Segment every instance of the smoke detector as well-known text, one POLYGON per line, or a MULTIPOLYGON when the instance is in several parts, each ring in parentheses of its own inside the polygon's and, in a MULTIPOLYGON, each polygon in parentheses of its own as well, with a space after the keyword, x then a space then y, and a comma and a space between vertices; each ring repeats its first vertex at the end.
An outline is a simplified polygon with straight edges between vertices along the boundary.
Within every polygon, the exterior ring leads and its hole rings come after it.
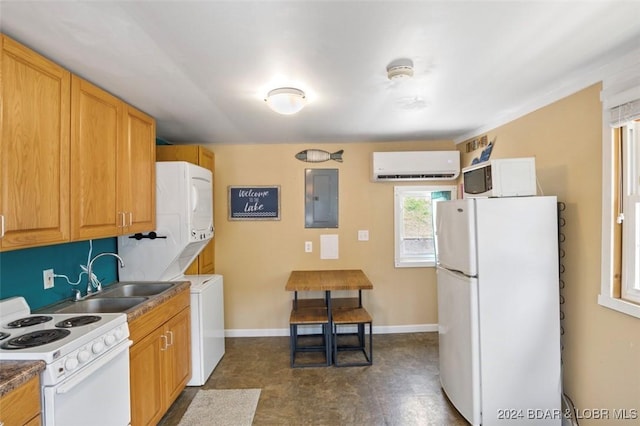
POLYGON ((403 58, 401 59, 397 59, 391 62, 387 67, 387 75, 389 79, 393 81, 398 80, 402 80, 407 79, 412 77, 414 72, 413 69, 413 61, 410 59, 403 58))

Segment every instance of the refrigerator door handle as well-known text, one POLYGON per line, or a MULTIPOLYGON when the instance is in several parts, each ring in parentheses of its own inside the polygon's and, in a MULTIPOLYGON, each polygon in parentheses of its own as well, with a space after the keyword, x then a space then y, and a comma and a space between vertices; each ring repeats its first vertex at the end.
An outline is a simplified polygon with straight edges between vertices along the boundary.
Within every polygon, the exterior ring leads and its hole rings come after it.
POLYGON ((450 268, 445 265, 438 263, 438 267, 443 270, 452 273, 468 278, 478 278, 478 275, 469 275, 460 270, 450 268))

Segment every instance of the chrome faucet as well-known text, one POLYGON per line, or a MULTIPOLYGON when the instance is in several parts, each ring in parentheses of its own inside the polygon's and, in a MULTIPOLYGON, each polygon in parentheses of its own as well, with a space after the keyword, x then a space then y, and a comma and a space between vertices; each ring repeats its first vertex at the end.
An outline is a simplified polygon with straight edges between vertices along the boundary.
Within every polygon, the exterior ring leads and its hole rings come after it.
MULTIPOLYGON (((87 266, 88 283, 87 288, 87 295, 92 292, 92 271, 93 263, 99 258, 103 256, 111 256, 116 257, 119 261, 121 267, 125 267, 124 262, 122 258, 118 255, 114 253, 109 252, 105 252, 97 255, 91 260, 89 262, 87 266)), ((96 293, 101 291, 102 287, 101 283, 97 280, 96 293)))

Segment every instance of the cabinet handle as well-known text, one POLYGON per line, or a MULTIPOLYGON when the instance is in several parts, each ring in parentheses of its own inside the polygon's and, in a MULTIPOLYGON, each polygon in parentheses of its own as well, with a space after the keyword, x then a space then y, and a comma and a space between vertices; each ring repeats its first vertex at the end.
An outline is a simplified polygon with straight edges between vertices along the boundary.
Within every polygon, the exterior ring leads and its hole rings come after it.
POLYGON ((129 212, 129 226, 132 226, 133 223, 132 218, 132 212, 129 212))
POLYGON ((126 225, 126 219, 125 214, 124 212, 120 212, 117 214, 121 215, 121 226, 119 227, 124 228, 126 225))
POLYGON ((168 347, 167 340, 167 336, 164 334, 163 334, 160 336, 163 340, 163 345, 160 350, 162 351, 166 351, 168 347))
POLYGON ((166 332, 169 334, 170 338, 168 343, 168 347, 169 346, 173 345, 174 341, 173 336, 173 332, 170 330, 166 332))
MULTIPOLYGON (((0 230, 0 238, 3 238, 5 233, 5 224, 4 215, 0 215, 0 223, 1 221, 0 230)), ((2 426, 2 424, 0 424, 0 426, 2 426)))

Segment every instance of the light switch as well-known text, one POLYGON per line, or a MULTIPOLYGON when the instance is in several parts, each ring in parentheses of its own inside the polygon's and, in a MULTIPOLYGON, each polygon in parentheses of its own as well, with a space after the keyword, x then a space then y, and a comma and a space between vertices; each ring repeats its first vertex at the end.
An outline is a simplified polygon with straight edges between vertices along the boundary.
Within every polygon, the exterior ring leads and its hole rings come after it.
POLYGON ((369 239, 369 234, 368 230, 359 230, 358 233, 358 241, 368 241, 369 239))

